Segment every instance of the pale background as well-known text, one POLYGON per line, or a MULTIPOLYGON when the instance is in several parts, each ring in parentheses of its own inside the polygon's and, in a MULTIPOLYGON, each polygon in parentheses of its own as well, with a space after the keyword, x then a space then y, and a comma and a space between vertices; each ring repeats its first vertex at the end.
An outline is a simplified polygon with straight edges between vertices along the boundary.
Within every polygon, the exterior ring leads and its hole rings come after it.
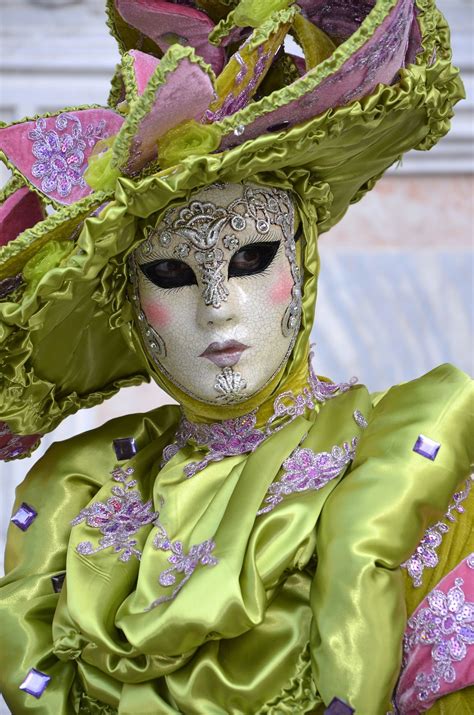
MULTIPOLYGON (((461 68, 469 98, 458 106, 452 132, 432 153, 414 152, 406 157, 401 167, 391 171, 361 203, 352 207, 344 220, 321 240, 322 271, 314 336, 317 371, 339 381, 355 375, 373 390, 382 389, 394 383, 415 378, 446 360, 473 374, 473 175, 474 61, 472 43, 474 25, 472 0, 440 0, 439 4, 452 24, 455 61, 461 68)), ((105 102, 113 66, 119 60, 114 42, 106 33, 102 0, 0 0, 0 120, 7 121, 72 105, 105 102)), ((146 410, 169 400, 156 386, 126 389, 103 406, 74 415, 49 436, 31 459, 0 465, 0 560, 16 485, 51 442, 90 428, 120 414, 146 410)), ((6 708, 0 704, 0 715, 8 713, 6 708)))

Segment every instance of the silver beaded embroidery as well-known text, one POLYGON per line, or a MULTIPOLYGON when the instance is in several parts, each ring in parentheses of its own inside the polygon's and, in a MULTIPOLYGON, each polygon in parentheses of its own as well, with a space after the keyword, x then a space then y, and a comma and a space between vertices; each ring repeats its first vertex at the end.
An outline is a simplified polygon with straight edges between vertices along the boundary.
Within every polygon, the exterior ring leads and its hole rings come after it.
POLYGON ((128 261, 129 275, 132 287, 131 297, 138 320, 138 327, 148 353, 156 364, 161 367, 160 358, 165 358, 167 354, 166 345, 162 338, 148 321, 145 314, 141 308, 138 292, 138 286, 136 272, 136 265, 134 257, 130 256, 128 261))
POLYGON ((182 239, 173 253, 181 259, 192 252, 200 270, 205 304, 218 308, 228 296, 223 269, 227 262, 223 251, 217 247, 218 240, 224 228, 229 228, 232 232, 224 236, 223 245, 226 250, 233 251, 239 246, 239 241, 233 232, 241 232, 246 229, 249 221, 253 222, 256 231, 263 236, 270 231, 271 225, 280 226, 283 234, 286 254, 289 260, 293 279, 292 302, 287 312, 285 329, 293 330, 299 321, 301 310, 301 279, 299 269, 296 263, 296 248, 293 236, 294 210, 287 192, 268 187, 256 188, 243 185, 243 194, 225 207, 218 206, 211 202, 196 200, 183 207, 173 207, 165 213, 159 228, 147 228, 144 254, 150 253, 151 238, 157 238, 161 246, 168 248, 174 237, 182 239))
POLYGON ((225 403, 233 402, 247 386, 246 382, 242 377, 240 373, 227 366, 223 368, 221 372, 217 375, 214 387, 218 394, 220 399, 225 403))
MULTIPOLYGON (((425 568, 435 569, 439 562, 439 558, 436 549, 441 545, 443 537, 449 530, 449 525, 442 520, 427 529, 415 552, 408 560, 401 564, 402 568, 406 569, 412 581, 414 587, 420 587, 422 584, 423 573, 425 568)), ((453 495, 453 500, 448 509, 444 518, 449 522, 454 523, 456 519, 456 513, 464 513, 464 508, 461 503, 466 500, 471 490, 474 478, 474 474, 465 480, 465 485, 463 489, 453 495)))

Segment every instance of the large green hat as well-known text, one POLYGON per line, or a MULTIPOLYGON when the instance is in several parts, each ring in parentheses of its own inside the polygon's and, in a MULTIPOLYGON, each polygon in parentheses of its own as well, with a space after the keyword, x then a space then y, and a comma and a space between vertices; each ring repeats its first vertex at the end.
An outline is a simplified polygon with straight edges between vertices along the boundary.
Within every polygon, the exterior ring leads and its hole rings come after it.
MULTIPOLYGON (((0 196, 0 459, 27 455, 42 436, 76 410, 97 404, 123 387, 147 380, 152 371, 138 345, 127 287, 127 257, 170 204, 185 200, 195 190, 216 182, 253 182, 292 190, 302 223, 308 251, 315 251, 316 235, 331 228, 401 155, 412 148, 428 150, 449 130, 453 104, 463 96, 462 85, 451 63, 448 27, 432 0, 273 0, 264 3, 253 0, 199 0, 182 3, 142 0, 109 0, 109 23, 123 57, 114 77, 108 107, 67 108, 58 113, 25 120, 0 127, 0 156, 14 174, 0 196), (292 55, 284 39, 290 35, 303 50, 303 57, 292 55)), ((304 283, 308 308, 305 321, 311 320, 315 282, 304 283)))

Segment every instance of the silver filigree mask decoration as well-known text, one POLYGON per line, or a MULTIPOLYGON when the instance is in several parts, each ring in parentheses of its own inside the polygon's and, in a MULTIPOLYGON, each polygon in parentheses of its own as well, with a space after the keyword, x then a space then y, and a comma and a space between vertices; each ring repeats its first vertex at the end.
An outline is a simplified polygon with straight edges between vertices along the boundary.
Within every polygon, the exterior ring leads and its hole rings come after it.
MULTIPOLYGON (((134 304, 143 341, 148 352, 161 371, 184 392, 205 402, 214 403, 236 403, 245 401, 269 382, 288 358, 299 328, 301 313, 301 279, 296 257, 296 246, 294 236, 294 210, 288 193, 278 189, 246 185, 215 184, 203 190, 185 206, 172 207, 165 214, 157 227, 149 227, 144 241, 131 257, 130 268, 134 304), (283 251, 278 253, 280 274, 286 270, 286 285, 292 284, 283 308, 274 306, 270 298, 265 305, 265 295, 241 279, 238 290, 229 280, 228 267, 233 256, 249 242, 249 236, 256 243, 282 237, 283 251), (140 270, 146 262, 158 258, 181 261, 190 265, 196 275, 196 284, 181 290, 194 290, 186 303, 183 295, 149 285, 140 270), (205 360, 200 348, 238 342, 246 351, 234 362, 214 361, 221 368, 218 372, 205 360), (275 335, 275 321, 277 314, 280 338, 275 335), (212 390, 210 386, 210 370, 213 371, 212 390), (201 293, 197 304, 196 288, 201 293)), ((268 278, 266 282, 279 279, 277 274, 268 278)))

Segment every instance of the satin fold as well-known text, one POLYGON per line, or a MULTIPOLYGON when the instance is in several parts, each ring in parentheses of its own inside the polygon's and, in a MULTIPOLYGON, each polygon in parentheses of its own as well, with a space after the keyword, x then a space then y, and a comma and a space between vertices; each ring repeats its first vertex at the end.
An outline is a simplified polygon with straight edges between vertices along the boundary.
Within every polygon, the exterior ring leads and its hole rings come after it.
MULTIPOLYGON (((387 391, 374 406, 365 387, 357 386, 325 403, 318 412, 308 412, 265 441, 253 454, 225 458, 187 480, 182 468, 203 454, 188 444, 161 469, 161 450, 173 440, 180 415, 178 407, 163 407, 151 413, 120 418, 92 432, 53 446, 17 491, 17 504, 25 501, 36 508, 40 516, 26 533, 11 526, 6 576, 2 583, 1 640, 9 646, 0 663, 0 680, 13 713, 90 713, 214 715, 320 713, 335 695, 352 704, 358 715, 386 713, 401 662, 401 642, 407 611, 404 578, 399 566, 414 550, 425 528, 443 514, 458 483, 466 477, 471 459, 468 435, 472 427, 472 390, 468 377, 448 366, 442 366, 422 378, 387 391), (142 500, 150 499, 171 541, 180 540, 186 553, 194 545, 213 539, 216 564, 198 564, 177 596, 148 609, 158 598, 171 595, 172 587, 159 583, 159 575, 170 566, 169 553, 152 546, 157 529, 150 523, 133 534, 143 557, 123 562, 111 546, 89 556, 75 550, 82 541, 97 545, 102 534, 84 521, 71 528, 70 522, 88 503, 107 501, 115 484, 109 475, 116 463, 111 440, 134 435, 140 448, 136 457, 120 466, 132 468, 142 500), (282 477, 281 464, 300 445, 322 453, 357 437, 359 441, 355 461, 322 488, 288 495, 270 512, 256 517, 271 483, 282 477), (18 686, 31 666, 55 676, 39 701, 28 700, 18 686), (434 463, 412 451, 419 432, 442 443, 434 463), (52 594, 50 575, 68 571, 61 595, 52 594), (353 417, 357 409, 369 420, 364 431, 353 417)), ((442 567, 450 567, 449 554, 442 567)))

